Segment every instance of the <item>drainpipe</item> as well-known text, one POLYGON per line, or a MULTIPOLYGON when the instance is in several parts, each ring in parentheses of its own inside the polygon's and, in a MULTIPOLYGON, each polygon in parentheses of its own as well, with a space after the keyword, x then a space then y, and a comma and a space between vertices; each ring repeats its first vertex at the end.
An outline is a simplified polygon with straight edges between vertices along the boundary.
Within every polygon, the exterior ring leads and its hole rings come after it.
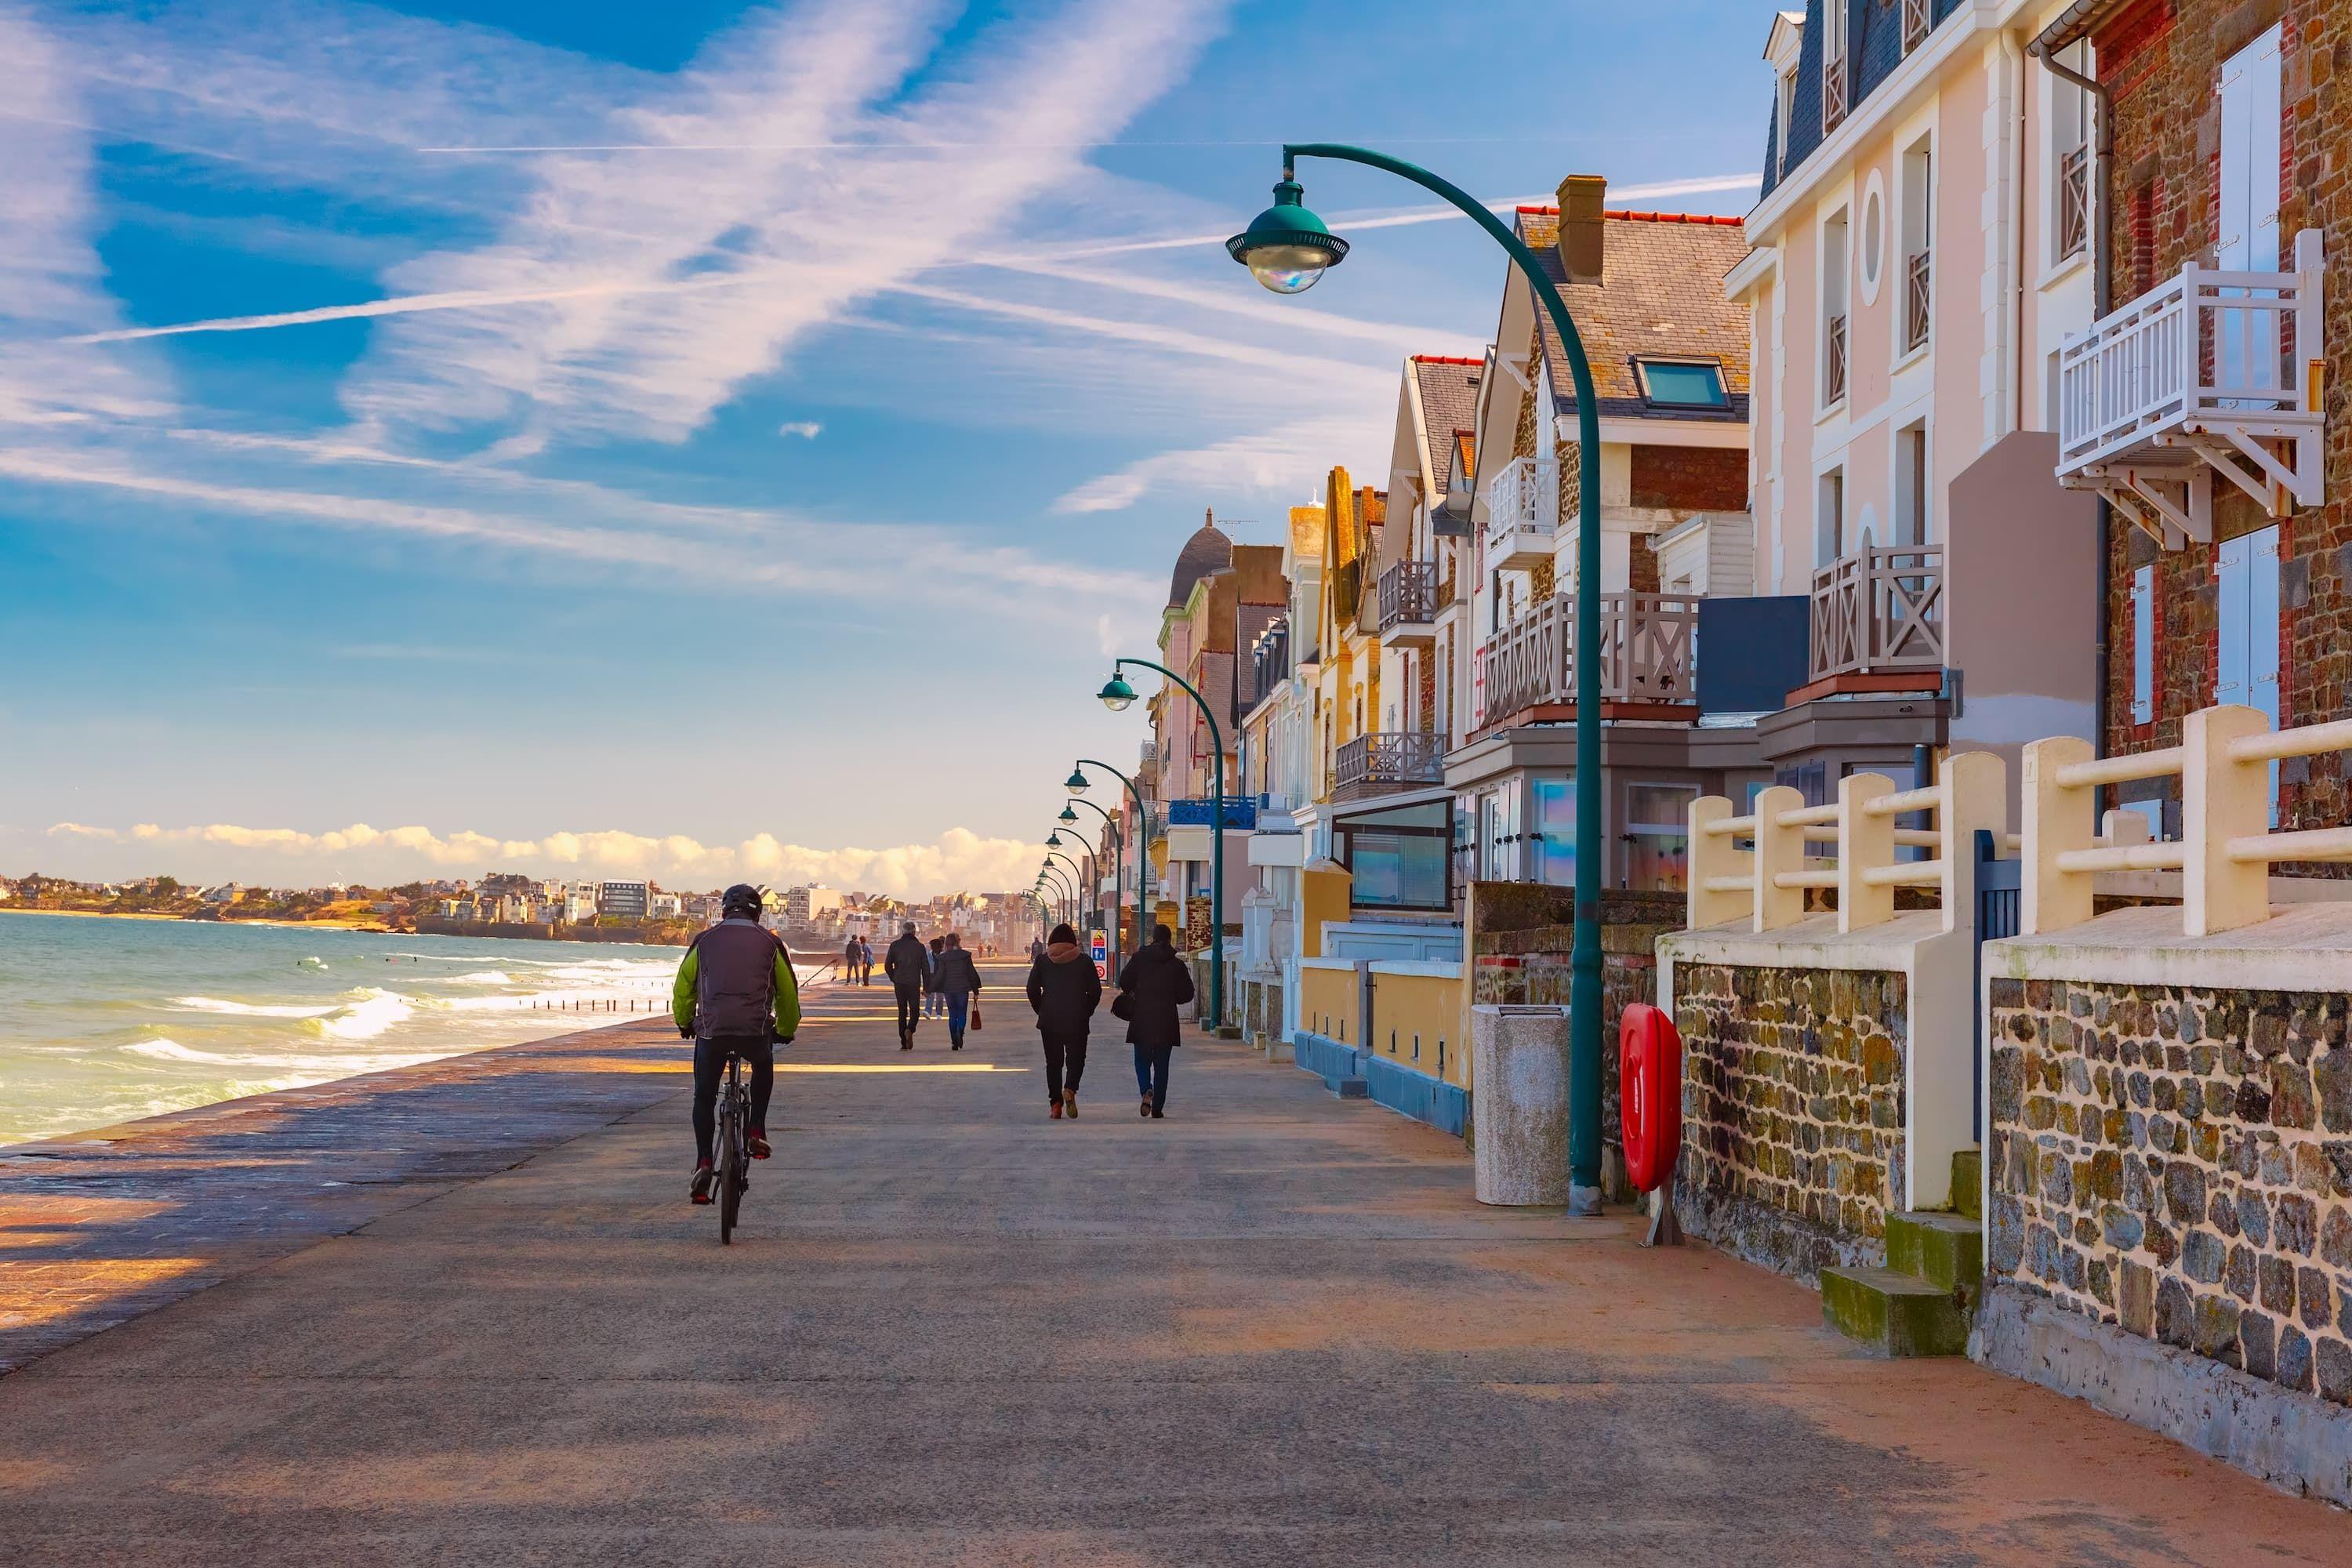
MULTIPOLYGON (((2053 75, 2090 94, 2095 106, 2092 243, 2095 321, 2112 309, 2112 178, 2115 152, 2115 117, 2112 93, 2105 85, 2063 64, 2055 57, 2056 49, 2071 44, 2081 25, 2104 5, 2092 0, 2079 0, 2028 46, 2028 52, 2053 75)), ((2103 495, 2097 504, 2095 540, 2097 558, 2095 627, 2094 755, 2105 755, 2109 715, 2110 647, 2108 630, 2113 514, 2111 505, 2103 495)), ((2097 804, 2105 805, 2104 789, 2097 804)))

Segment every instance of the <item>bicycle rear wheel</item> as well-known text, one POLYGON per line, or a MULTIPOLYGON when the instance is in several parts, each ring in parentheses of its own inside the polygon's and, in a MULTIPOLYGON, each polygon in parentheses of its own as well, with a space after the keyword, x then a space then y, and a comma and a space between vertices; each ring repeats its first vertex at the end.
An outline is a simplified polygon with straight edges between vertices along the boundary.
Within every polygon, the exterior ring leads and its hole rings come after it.
POLYGON ((716 1177, 721 1245, 731 1245, 731 1236, 738 1218, 741 1184, 741 1146, 738 1133, 740 1114, 730 1094, 722 1104, 718 1131, 716 1177))

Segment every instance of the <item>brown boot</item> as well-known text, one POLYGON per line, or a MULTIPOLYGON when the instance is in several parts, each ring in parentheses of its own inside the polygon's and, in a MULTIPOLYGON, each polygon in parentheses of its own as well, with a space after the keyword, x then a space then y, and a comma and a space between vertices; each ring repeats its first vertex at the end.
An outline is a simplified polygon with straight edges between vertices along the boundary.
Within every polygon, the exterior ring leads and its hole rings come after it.
POLYGON ((1069 1119, 1076 1120, 1078 1114, 1077 1101, 1075 1090, 1065 1092, 1062 1102, 1063 1111, 1069 1119))
POLYGON ((1062 1102, 1058 1100, 1049 1101, 1049 1117, 1053 1120, 1062 1120, 1064 1114, 1062 1102))

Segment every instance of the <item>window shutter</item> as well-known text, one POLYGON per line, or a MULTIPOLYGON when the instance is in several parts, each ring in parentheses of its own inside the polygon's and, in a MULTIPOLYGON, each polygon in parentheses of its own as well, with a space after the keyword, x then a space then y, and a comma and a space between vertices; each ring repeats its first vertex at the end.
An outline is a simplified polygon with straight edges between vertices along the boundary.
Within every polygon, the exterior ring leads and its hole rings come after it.
POLYGON ((2131 590, 2133 655, 2131 718, 2134 724, 2148 724, 2154 718, 2154 620, 2153 565, 2143 565, 2135 572, 2131 590))

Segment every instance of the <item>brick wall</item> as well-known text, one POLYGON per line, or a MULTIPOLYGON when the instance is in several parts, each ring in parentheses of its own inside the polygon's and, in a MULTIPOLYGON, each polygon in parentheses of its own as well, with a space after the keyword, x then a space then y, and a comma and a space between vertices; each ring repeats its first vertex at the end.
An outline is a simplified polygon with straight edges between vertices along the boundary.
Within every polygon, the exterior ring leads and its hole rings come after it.
POLYGON ((2347 997, 2341 994, 2204 993, 2175 988, 1996 979, 1991 983, 1988 1274, 2104 1323, 2211 1358, 2263 1379, 2352 1405, 2352 1047, 2346 1043, 2347 997))
POLYGON ((1746 1258, 1811 1282, 1824 1267, 1884 1261, 1885 1218, 1891 1194, 1904 1191, 1904 1054, 1908 1037, 1905 981, 1898 973, 1693 963, 1675 968, 1675 1022, 1684 1040, 1684 1131, 1678 1193, 1682 1216, 1693 1230, 1746 1258))
MULTIPOLYGON (((2102 76, 2116 90, 2116 170, 2105 209, 2113 246, 2116 305, 2130 300, 2192 258, 2210 258, 2218 226, 2219 70, 2221 62, 2274 23, 2282 24, 2283 106, 2280 237, 2283 261, 2299 229, 2322 230, 2333 285, 2352 256, 2352 117, 2336 89, 2352 79, 2352 12, 2336 0, 2174 0, 2125 8, 2095 40, 2102 76)), ((2108 749, 2120 752, 2176 744, 2185 713, 2212 701, 2217 665, 2216 548, 2195 543, 2168 553, 2118 521, 2109 560, 2108 749), (2154 721, 2133 724, 2132 573, 2144 563, 2156 568, 2154 721)), ((2352 289, 2330 287, 2326 302, 2326 505, 2281 521, 2281 722, 2312 723, 2352 713, 2352 289)), ((2282 827, 2334 826, 2352 817, 2342 758, 2331 755, 2282 765, 2282 827)), ((2216 480, 2216 536, 2226 541, 2270 521, 2236 487, 2216 480)), ((2141 795, 2178 803, 2169 784, 2141 795)), ((2347 874, 2338 866, 2291 869, 2347 874)))
POLYGON ((1637 445, 1631 451, 1631 504, 1637 507, 1678 509, 1693 510, 1740 510, 1748 508, 1748 455, 1745 447, 1727 448, 1637 445))

